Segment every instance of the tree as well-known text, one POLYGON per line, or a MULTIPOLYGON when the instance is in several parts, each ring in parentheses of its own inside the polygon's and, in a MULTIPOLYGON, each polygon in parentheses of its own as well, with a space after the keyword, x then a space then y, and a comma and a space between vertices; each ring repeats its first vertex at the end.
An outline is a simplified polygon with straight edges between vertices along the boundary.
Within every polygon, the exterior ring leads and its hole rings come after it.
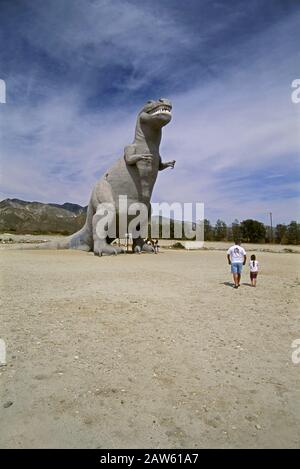
POLYGON ((247 242, 253 242, 253 243, 265 241, 266 231, 265 226, 260 222, 255 220, 249 219, 242 221, 240 227, 243 240, 247 242))
POLYGON ((221 241, 226 239, 227 233, 227 227, 225 222, 219 219, 218 219, 215 226, 214 233, 214 239, 217 241, 221 241))
POLYGON ((209 220, 208 219, 204 219, 204 240, 207 241, 211 241, 213 238, 213 229, 211 225, 209 220))
POLYGON ((288 244, 293 244, 295 245, 300 244, 300 224, 299 224, 295 221, 290 221, 292 222, 288 225, 286 233, 286 239, 288 244))
POLYGON ((275 242, 279 244, 284 244, 286 241, 286 236, 287 226, 283 224, 277 224, 275 230, 275 242))
POLYGON ((228 226, 227 229, 227 233, 226 237, 227 241, 233 241, 232 227, 230 226, 228 226))
POLYGON ((232 224, 232 234, 233 240, 237 240, 241 239, 241 230, 239 221, 236 218, 232 224))

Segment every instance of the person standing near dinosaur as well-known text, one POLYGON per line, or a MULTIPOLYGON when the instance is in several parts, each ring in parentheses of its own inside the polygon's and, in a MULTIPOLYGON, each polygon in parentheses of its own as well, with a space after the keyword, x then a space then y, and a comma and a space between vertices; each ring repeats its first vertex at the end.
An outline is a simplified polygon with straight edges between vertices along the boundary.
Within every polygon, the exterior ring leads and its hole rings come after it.
POLYGON ((237 289, 240 285, 241 276, 243 265, 245 265, 247 257, 246 256, 246 252, 243 247, 241 247, 239 239, 234 241, 235 244, 228 249, 227 253, 227 257, 229 265, 231 265, 231 273, 233 274, 234 286, 237 289))

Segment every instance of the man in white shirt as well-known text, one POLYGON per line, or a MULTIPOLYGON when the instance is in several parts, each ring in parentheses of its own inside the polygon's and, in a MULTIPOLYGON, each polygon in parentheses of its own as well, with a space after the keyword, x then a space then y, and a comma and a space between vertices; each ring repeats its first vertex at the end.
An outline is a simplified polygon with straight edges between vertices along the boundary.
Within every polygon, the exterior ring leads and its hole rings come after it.
POLYGON ((240 286, 240 282, 243 264, 244 266, 246 262, 246 251, 240 246, 240 242, 237 240, 235 240, 235 244, 228 249, 227 253, 227 257, 229 265, 231 265, 231 271, 233 275, 234 284, 234 288, 236 288, 236 289, 240 286))

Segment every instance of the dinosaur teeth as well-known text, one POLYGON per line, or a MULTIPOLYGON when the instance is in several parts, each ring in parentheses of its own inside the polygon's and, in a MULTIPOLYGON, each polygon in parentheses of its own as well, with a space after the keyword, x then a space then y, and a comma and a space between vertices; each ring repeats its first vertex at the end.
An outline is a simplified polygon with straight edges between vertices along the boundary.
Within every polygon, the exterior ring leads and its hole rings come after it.
POLYGON ((169 115, 171 114, 170 109, 169 109, 165 107, 160 107, 162 108, 159 108, 151 112, 151 115, 164 114, 169 115))

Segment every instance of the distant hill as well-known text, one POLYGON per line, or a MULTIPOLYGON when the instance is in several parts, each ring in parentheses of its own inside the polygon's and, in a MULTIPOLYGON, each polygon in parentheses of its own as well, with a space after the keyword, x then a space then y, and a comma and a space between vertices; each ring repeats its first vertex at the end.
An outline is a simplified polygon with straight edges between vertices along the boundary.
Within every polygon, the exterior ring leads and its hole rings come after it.
POLYGON ((34 202, 30 202, 17 199, 5 199, 0 202, 0 232, 9 232, 21 234, 44 234, 48 233, 63 234, 72 234, 82 227, 85 221, 87 208, 79 205, 70 203, 58 204, 34 202))
POLYGON ((74 213, 74 214, 79 215, 82 213, 86 213, 87 209, 87 205, 86 207, 79 206, 81 205, 65 202, 67 203, 61 204, 63 205, 58 204, 50 203, 48 205, 59 208, 63 208, 64 209, 74 213))

